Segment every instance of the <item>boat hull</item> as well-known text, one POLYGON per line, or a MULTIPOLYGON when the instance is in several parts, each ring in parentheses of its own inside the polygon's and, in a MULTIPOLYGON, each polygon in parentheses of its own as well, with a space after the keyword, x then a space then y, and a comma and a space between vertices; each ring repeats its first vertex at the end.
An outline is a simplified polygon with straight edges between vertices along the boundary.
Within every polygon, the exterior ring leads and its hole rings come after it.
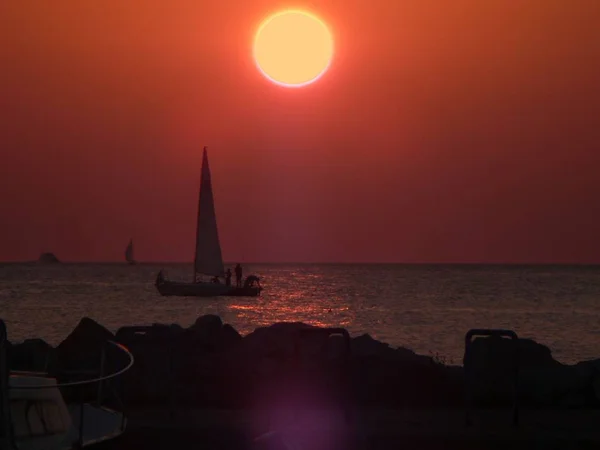
POLYGON ((215 283, 201 282, 196 283, 178 282, 166 280, 156 284, 156 288, 161 295, 166 296, 204 297, 231 296, 239 296, 254 297, 260 295, 262 288, 256 286, 248 287, 238 287, 215 283))

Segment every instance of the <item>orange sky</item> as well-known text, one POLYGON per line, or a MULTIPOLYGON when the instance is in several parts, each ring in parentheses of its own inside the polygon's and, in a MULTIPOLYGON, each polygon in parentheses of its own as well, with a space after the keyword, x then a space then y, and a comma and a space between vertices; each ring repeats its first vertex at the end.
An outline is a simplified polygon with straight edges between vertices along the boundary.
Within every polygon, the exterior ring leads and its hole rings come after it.
POLYGON ((42 251, 54 251, 63 261, 121 260, 129 238, 133 236, 139 260, 188 261, 192 258, 202 145, 208 145, 223 252, 226 260, 265 261, 497 262, 600 262, 600 28, 600 2, 593 0, 453 0, 331 0, 308 3, 261 0, 83 1, 41 1, 0 3, 0 195, 0 260, 32 260, 42 251), (284 6, 307 7, 327 21, 336 39, 336 58, 327 75, 305 89, 285 89, 267 82, 251 61, 252 33, 264 16, 284 6))

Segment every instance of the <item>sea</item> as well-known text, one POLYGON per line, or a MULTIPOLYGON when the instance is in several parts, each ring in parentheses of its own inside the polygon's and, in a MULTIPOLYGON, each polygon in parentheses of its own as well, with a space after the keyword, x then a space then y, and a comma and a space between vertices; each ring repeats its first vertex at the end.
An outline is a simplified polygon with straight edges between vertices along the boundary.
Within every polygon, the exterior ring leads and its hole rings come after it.
POLYGON ((30 338, 41 338, 53 345, 59 344, 84 316, 90 317, 114 332, 121 326, 172 323, 189 326, 202 314, 216 314, 244 335, 259 327, 282 321, 294 321, 329 327, 346 327, 353 337, 365 333, 394 347, 401 346, 450 364, 462 364, 465 333, 472 328, 500 328, 514 330, 520 337, 533 339, 549 347, 555 359, 568 364, 600 357, 600 266, 516 265, 409 265, 377 264, 246 264, 243 275, 258 274, 264 288, 263 295, 254 298, 234 297, 203 298, 161 297, 153 285, 159 270, 164 269, 171 280, 191 280, 191 264, 71 264, 41 265, 34 263, 0 263, 0 316, 6 323, 10 341, 15 342, 30 338))

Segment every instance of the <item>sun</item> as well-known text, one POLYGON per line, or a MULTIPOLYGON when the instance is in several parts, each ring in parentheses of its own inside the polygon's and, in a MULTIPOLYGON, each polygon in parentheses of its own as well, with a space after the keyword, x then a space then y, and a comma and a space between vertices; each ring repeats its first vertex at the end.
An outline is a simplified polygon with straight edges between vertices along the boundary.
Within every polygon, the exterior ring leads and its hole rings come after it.
POLYGON ((313 14, 300 10, 285 10, 272 15, 263 21, 257 30, 254 38, 253 49, 254 60, 259 70, 266 78, 275 83, 287 87, 302 87, 314 82, 326 72, 330 65, 333 57, 334 47, 332 34, 324 22, 313 14))

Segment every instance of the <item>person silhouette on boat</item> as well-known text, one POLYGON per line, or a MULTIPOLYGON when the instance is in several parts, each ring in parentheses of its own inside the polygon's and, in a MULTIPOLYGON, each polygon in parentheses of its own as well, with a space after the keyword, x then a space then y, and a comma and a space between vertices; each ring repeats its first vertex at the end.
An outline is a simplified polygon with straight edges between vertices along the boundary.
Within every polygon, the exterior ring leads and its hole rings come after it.
POLYGON ((226 284, 227 286, 231 286, 231 282, 232 274, 231 269, 228 268, 226 272, 226 284))
POLYGON ((258 287, 259 289, 263 289, 260 286, 260 280, 258 276, 254 275, 249 275, 246 279, 244 283, 244 288, 251 288, 258 287))
POLYGON ((243 273, 241 265, 238 263, 235 267, 236 283, 236 287, 240 288, 242 285, 242 277, 243 273))

